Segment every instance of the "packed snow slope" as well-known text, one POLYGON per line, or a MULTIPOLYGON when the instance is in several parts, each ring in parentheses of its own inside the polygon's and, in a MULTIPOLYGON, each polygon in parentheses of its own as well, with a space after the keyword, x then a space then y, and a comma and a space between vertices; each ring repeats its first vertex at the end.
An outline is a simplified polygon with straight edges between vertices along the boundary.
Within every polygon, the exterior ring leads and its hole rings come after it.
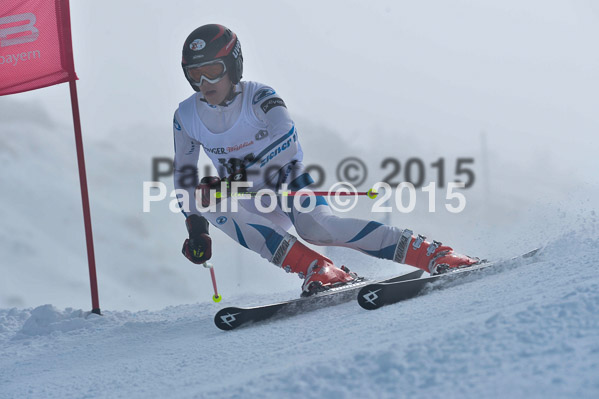
MULTIPOLYGON (((27 310, 0 310, 0 398, 14 398, 275 398, 366 397, 387 398, 408 397, 595 398, 599 396, 599 276, 597 269, 599 242, 594 222, 549 241, 539 261, 527 264, 507 261, 484 275, 470 278, 411 300, 374 311, 364 311, 354 302, 285 319, 267 322, 230 332, 219 331, 213 324, 213 315, 221 305, 209 303, 171 307, 155 312, 105 312, 102 317, 71 309, 59 310, 50 305, 27 310)), ((285 292, 276 297, 256 295, 232 298, 228 304, 254 304, 291 297, 297 292, 285 292)))

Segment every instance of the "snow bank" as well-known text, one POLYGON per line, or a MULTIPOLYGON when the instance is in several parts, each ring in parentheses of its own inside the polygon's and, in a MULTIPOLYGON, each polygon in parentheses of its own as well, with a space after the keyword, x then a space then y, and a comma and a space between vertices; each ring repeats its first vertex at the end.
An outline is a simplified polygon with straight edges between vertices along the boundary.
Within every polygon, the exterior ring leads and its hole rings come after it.
POLYGON ((20 310, 15 308, 10 309, 0 309, 0 341, 8 339, 13 336, 23 326, 24 322, 28 319, 30 315, 29 311, 20 310))
POLYGON ((53 306, 48 304, 36 308, 32 310, 20 329, 17 333, 17 337, 26 337, 48 335, 57 332, 62 333, 80 329, 89 328, 93 323, 93 318, 98 316, 83 311, 70 308, 60 311, 53 306), (85 318, 91 316, 91 320, 85 318))

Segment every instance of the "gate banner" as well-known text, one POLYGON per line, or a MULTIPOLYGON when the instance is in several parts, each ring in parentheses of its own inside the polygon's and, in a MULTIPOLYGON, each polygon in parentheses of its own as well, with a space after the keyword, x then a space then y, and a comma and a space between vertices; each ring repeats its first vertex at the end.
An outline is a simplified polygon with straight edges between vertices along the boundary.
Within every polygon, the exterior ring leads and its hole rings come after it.
POLYGON ((0 95, 7 95, 41 88, 77 79, 74 67, 70 26, 69 5, 68 0, 1 0, 0 5, 0 95))

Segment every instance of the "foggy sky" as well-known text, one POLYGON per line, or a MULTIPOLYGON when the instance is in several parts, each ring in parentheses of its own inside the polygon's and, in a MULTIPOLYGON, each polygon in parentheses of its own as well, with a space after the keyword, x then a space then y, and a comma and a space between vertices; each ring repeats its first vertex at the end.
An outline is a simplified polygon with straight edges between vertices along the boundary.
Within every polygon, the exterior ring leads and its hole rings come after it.
MULTIPOLYGON (((268 83, 282 95, 292 114, 330 126, 348 139, 370 143, 367 132, 377 129, 382 137, 401 147, 403 135, 425 135, 436 140, 466 142, 482 130, 503 137, 495 142, 527 140, 547 141, 573 152, 571 134, 591 141, 598 126, 599 54, 595 49, 599 34, 598 7, 591 1, 491 1, 357 2, 231 1, 225 8, 198 2, 113 1, 95 2, 71 2, 76 67, 80 80, 78 84, 85 134, 100 135, 124 126, 162 126, 170 132, 171 116, 178 103, 193 93, 180 71, 180 47, 190 31, 205 23, 223 23, 239 35, 244 53, 244 79, 268 83)), ((18 95, 12 98, 41 102, 58 118, 70 123, 68 89, 65 85, 18 95)))

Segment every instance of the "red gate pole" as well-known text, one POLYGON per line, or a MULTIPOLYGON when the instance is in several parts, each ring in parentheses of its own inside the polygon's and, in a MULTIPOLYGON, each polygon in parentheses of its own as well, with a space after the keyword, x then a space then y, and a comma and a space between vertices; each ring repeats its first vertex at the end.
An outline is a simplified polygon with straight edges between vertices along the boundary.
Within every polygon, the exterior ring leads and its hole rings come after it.
POLYGON ((82 203, 87 249, 87 254, 89 269, 91 294, 92 300, 92 313, 101 315, 98 294, 95 259, 92 230, 88 191, 81 127, 76 84, 76 80, 70 80, 69 82, 74 128, 79 175, 82 203))

